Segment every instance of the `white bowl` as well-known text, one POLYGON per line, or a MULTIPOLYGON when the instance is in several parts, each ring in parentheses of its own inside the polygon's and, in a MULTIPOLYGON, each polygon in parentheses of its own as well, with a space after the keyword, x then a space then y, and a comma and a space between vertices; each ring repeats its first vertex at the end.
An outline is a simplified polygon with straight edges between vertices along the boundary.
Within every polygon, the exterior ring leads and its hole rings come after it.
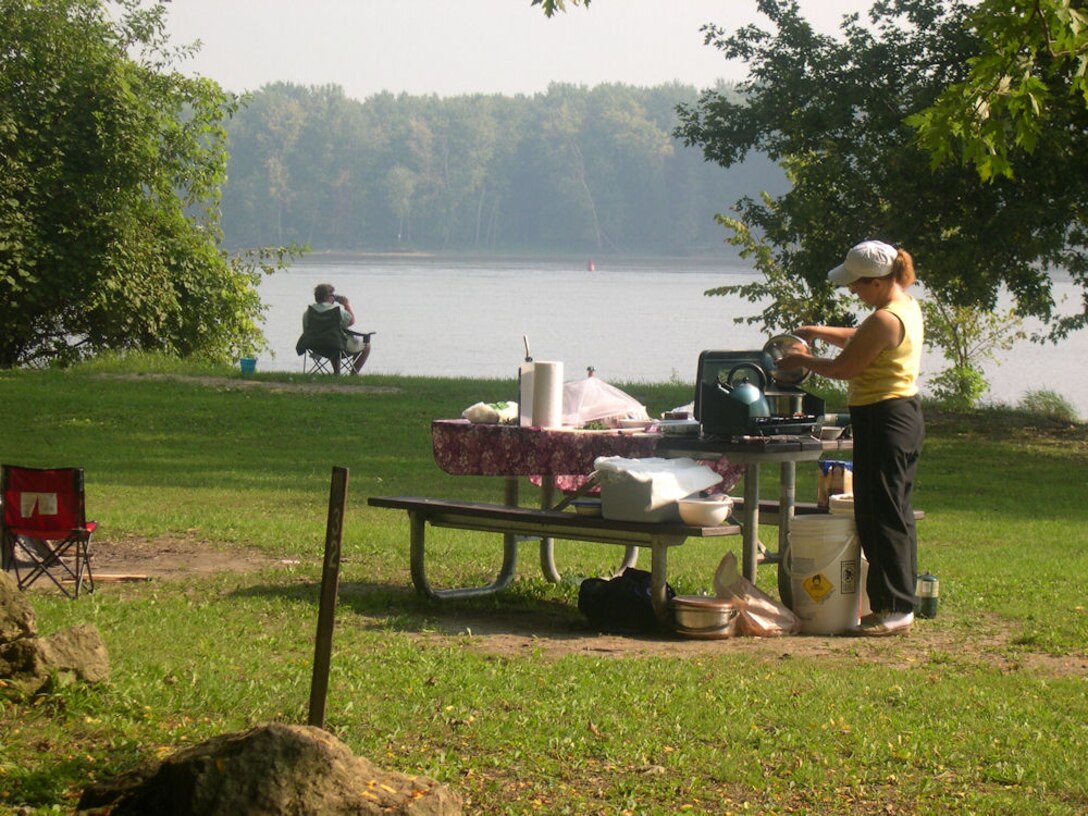
POLYGON ((820 430, 820 440, 833 440, 837 439, 842 435, 844 428, 842 427, 831 425, 823 425, 820 430))
POLYGON ((733 499, 727 496, 720 496, 709 498, 693 497, 679 500, 678 505, 681 518, 685 524, 693 526, 721 526, 730 515, 733 508, 733 499))

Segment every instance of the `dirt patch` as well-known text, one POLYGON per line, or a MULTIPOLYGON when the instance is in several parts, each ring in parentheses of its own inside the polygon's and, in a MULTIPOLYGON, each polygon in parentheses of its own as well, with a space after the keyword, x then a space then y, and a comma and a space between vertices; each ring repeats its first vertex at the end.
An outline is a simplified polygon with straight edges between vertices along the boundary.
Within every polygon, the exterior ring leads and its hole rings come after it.
MULTIPOLYGON (((769 660, 802 658, 870 662, 900 668, 917 667, 953 654, 957 661, 977 660, 1014 669, 1024 662, 1004 657, 1013 639, 1013 629, 993 621, 972 634, 970 646, 964 647, 962 633, 940 628, 928 622, 919 621, 907 637, 874 639, 808 635, 771 638, 738 637, 722 640, 697 640, 664 634, 652 636, 617 636, 597 633, 581 621, 573 623, 568 615, 451 613, 443 611, 436 614, 433 625, 436 632, 461 638, 462 645, 489 653, 510 656, 533 654, 556 657, 574 653, 604 657, 691 657, 719 654, 724 650, 769 660)), ((1088 660, 1073 661, 1068 671, 1088 675, 1088 660)))
MULTIPOLYGON (((969 633, 938 621, 919 620, 907 637, 878 639, 814 636, 771 638, 738 637, 725 640, 693 640, 664 635, 636 637, 605 635, 593 631, 577 611, 559 603, 486 611, 468 610, 455 604, 433 606, 426 625, 414 635, 422 640, 456 637, 464 647, 503 656, 539 655, 551 659, 571 654, 613 657, 697 656, 718 654, 726 650, 772 661, 801 658, 868 662, 898 668, 922 668, 931 664, 939 672, 944 663, 977 663, 1012 671, 1035 671, 1050 677, 1067 676, 1088 677, 1088 658, 1083 655, 1054 656, 1028 652, 1016 646, 1017 628, 993 616, 976 622, 969 633)), ((109 591, 109 583, 122 580, 170 581, 223 573, 244 573, 296 566, 299 562, 247 548, 222 549, 207 541, 181 538, 140 539, 131 538, 99 542, 94 551, 94 567, 101 591, 109 591)), ((341 606, 349 605, 354 597, 373 591, 374 587, 345 581, 341 585, 341 606)), ((363 626, 384 627, 388 622, 371 611, 361 613, 363 626)), ((414 591, 408 586, 400 587, 406 606, 415 604, 414 591)), ((400 617, 395 608, 389 614, 400 617)))
POLYGON ((310 382, 297 383, 237 377, 193 376, 165 374, 103 374, 94 375, 100 379, 134 381, 153 380, 192 383, 207 387, 231 390, 241 390, 258 389, 276 393, 327 393, 331 392, 365 394, 394 394, 403 391, 399 387, 370 385, 360 382, 358 377, 348 376, 337 378, 330 375, 327 379, 321 379, 310 382))
POLYGON ((206 541, 167 537, 150 540, 133 537, 94 542, 92 565, 96 581, 105 584, 116 582, 147 580, 176 580, 189 577, 229 572, 248 573, 278 566, 288 566, 299 562, 275 557, 256 549, 240 548, 221 549, 206 541))

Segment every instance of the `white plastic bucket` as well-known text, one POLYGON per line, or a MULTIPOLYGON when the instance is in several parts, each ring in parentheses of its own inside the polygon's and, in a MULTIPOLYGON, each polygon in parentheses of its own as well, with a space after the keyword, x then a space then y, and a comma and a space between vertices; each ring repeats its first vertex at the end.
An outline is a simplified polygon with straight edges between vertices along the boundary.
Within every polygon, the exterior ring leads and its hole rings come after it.
POLYGON ((853 519, 847 516, 816 514, 796 516, 790 522, 789 546, 783 566, 790 579, 792 601, 791 608, 801 621, 801 632, 811 634, 839 634, 857 625, 859 621, 859 594, 862 588, 861 557, 853 519))
MULTIPOLYGON (((829 496, 829 510, 832 515, 854 518, 854 497, 852 493, 846 493, 829 496)), ((866 589, 869 564, 863 552, 860 557, 859 612, 859 617, 863 618, 872 611, 866 589)))
MULTIPOLYGON (((829 504, 832 516, 844 516, 854 519, 854 493, 841 493, 830 497, 829 504)), ((865 582, 869 576, 869 563, 865 558, 865 553, 862 553, 862 582, 858 584, 857 597, 857 615, 863 618, 874 610, 869 605, 869 594, 865 589, 865 582)))

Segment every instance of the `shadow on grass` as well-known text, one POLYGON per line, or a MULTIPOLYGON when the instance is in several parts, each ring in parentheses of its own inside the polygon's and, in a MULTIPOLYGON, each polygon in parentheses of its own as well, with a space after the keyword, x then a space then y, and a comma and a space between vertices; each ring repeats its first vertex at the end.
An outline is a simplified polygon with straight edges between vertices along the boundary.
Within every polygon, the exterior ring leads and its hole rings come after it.
MULTIPOLYGON (((354 581, 340 582, 337 603, 339 612, 349 610, 363 619, 350 625, 355 629, 423 634, 456 635, 502 635, 559 640, 590 639, 606 634, 590 624, 577 608, 576 601, 541 597, 547 585, 542 581, 521 581, 503 592, 485 597, 431 601, 418 595, 412 587, 354 581)), ((302 602, 312 607, 315 620, 321 591, 320 581, 286 585, 266 584, 241 588, 229 594, 234 597, 274 598, 302 602)), ((670 632, 623 635, 633 640, 652 642, 676 639, 670 632)))

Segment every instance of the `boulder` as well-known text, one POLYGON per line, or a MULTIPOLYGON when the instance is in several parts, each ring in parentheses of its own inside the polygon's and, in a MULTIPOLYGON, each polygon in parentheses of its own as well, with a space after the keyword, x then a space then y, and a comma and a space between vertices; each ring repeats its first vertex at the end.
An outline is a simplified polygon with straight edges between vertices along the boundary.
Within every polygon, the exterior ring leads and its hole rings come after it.
POLYGON ((5 571, 0 571, 0 646, 34 635, 35 628, 35 618, 33 609, 13 578, 5 571))
POLYGON ((41 660, 50 670, 62 676, 90 683, 104 682, 109 676, 109 664, 108 651, 99 631, 93 624, 81 624, 38 639, 41 660))
POLYGON ((285 816, 289 814, 320 814, 327 816, 370 814, 403 814, 407 816, 451 816, 461 813, 461 799, 452 789, 429 778, 382 770, 366 759, 354 756, 344 743, 319 728, 272 723, 237 733, 222 735, 180 751, 158 763, 92 785, 83 792, 76 810, 77 816, 131 816, 154 813, 158 816, 186 816, 197 813, 207 816, 285 816))
POLYGON ((36 633, 34 612, 25 595, 7 573, 0 572, 0 678, 9 686, 29 695, 47 691, 54 680, 64 684, 74 681, 99 682, 109 678, 109 664, 106 646, 97 628, 91 624, 78 625, 41 639, 36 633))
POLYGON ((106 647, 96 627, 87 623, 61 631, 47 638, 31 637, 0 645, 0 677, 25 694, 31 695, 49 691, 55 682, 61 685, 67 685, 77 680, 94 683, 106 680, 109 674, 109 665, 106 647))

